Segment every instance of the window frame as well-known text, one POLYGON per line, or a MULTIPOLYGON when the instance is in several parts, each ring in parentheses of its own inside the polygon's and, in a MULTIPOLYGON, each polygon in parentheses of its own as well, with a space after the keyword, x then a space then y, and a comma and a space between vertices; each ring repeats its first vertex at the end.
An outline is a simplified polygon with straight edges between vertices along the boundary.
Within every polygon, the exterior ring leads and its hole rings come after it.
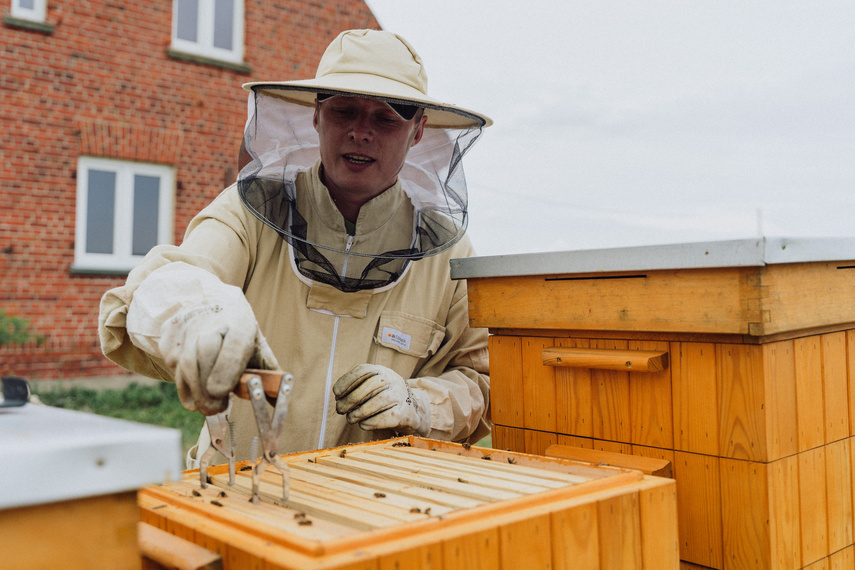
POLYGON ((79 156, 77 170, 74 260, 72 270, 76 272, 95 273, 127 273, 143 259, 144 255, 132 253, 133 241, 133 219, 134 179, 136 175, 159 177, 157 244, 172 244, 174 234, 175 174, 174 166, 89 156, 79 156), (92 253, 86 251, 88 221, 88 190, 89 174, 91 170, 107 171, 116 173, 113 219, 113 253, 92 253))
POLYGON ((198 0, 197 29, 197 41, 192 41, 178 38, 178 0, 172 0, 172 18, 171 47, 174 51, 235 64, 243 64, 244 50, 245 12, 244 7, 244 0, 234 0, 232 49, 225 49, 214 46, 214 0, 198 0))
POLYGON ((47 0, 33 0, 34 7, 32 9, 21 6, 21 0, 11 0, 10 15, 15 18, 36 22, 44 23, 46 21, 47 5, 47 0))

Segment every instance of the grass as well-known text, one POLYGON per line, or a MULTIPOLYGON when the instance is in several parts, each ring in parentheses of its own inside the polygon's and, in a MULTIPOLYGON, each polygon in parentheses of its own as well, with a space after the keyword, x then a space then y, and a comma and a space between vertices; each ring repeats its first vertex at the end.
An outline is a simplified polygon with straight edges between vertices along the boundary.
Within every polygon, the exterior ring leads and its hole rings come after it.
POLYGON ((204 420, 202 415, 197 412, 189 412, 181 405, 175 384, 162 382, 154 385, 131 384, 125 389, 106 389, 98 390, 74 386, 68 388, 42 387, 32 390, 44 404, 56 407, 80 411, 137 422, 179 429, 182 434, 182 447, 184 453, 195 444, 204 420))

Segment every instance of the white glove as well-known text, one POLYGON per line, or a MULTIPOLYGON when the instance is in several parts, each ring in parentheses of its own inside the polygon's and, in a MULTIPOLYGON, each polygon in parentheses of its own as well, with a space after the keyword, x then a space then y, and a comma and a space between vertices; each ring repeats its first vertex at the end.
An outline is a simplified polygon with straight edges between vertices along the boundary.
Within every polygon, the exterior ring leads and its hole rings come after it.
POLYGON ((208 415, 224 410, 228 402, 228 394, 235 386, 241 373, 247 366, 268 369, 278 369, 276 359, 259 329, 251 307, 240 288, 226 284, 206 270, 180 262, 173 262, 159 268, 143 279, 134 293, 127 315, 127 331, 134 345, 165 362, 175 378, 181 401, 185 408, 208 415))
POLYGON ((431 430, 431 421, 430 406, 427 396, 420 390, 409 386, 406 380, 389 368, 380 365, 360 364, 337 380, 333 388, 336 399, 336 411, 340 414, 345 414, 349 424, 357 424, 364 430, 390 429, 406 434, 428 435, 431 430))
POLYGON ((161 337, 158 345, 166 365, 173 371, 181 403, 190 411, 198 410, 206 416, 226 410, 230 393, 236 385, 242 372, 247 368, 278 369, 278 364, 266 340, 260 331, 249 303, 242 297, 238 299, 225 298, 218 301, 205 301, 180 312, 164 323, 161 330, 161 337))

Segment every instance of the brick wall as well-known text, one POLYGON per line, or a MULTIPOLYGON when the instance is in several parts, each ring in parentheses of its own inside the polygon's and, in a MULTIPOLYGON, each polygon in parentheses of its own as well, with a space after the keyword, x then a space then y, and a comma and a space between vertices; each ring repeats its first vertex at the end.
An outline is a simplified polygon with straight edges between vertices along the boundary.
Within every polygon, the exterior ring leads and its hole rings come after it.
POLYGON ((47 22, 53 32, 24 29, 5 23, 0 29, 0 157, 0 199, 0 307, 9 314, 30 320, 30 330, 45 336, 40 346, 0 347, 0 372, 36 379, 119 374, 125 373, 101 355, 97 332, 98 303, 104 291, 124 283, 124 276, 73 274, 77 159, 82 154, 170 164, 176 168, 175 244, 180 242, 190 218, 235 179, 239 144, 246 115, 246 93, 239 85, 254 80, 284 80, 312 77, 323 49, 344 28, 380 27, 363 1, 245 0, 245 61, 250 72, 174 59, 169 56, 172 1, 163 0, 143 2, 48 0, 47 22))

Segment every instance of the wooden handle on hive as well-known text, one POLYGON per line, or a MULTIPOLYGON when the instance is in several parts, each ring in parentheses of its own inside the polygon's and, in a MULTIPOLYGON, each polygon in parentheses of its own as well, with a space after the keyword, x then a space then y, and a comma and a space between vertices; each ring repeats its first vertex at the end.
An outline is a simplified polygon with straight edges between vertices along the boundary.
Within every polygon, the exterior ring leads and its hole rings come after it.
POLYGON ((552 347, 543 350, 542 359, 544 365, 558 367, 589 368, 604 370, 613 370, 637 372, 660 372, 668 367, 668 352, 656 351, 644 351, 613 349, 596 349, 580 348, 552 347))
POLYGON ((187 540, 169 533, 146 523, 138 522, 138 544, 144 568, 167 568, 181 570, 223 570, 222 557, 216 553, 187 540))
POLYGON ((252 369, 246 369, 240 378, 234 390, 235 395, 244 399, 250 399, 247 383, 253 375, 257 375, 261 377, 264 390, 266 395, 275 400, 278 395, 281 380, 284 372, 280 370, 274 371, 270 370, 252 369))

